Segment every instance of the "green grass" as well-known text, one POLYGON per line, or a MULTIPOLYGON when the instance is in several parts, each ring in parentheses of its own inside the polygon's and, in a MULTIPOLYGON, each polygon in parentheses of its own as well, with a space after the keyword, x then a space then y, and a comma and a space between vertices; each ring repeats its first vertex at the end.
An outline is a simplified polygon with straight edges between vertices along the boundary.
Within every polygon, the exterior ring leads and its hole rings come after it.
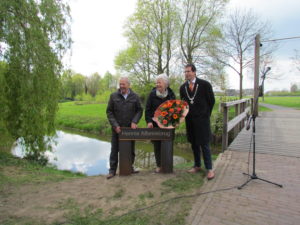
POLYGON ((288 96, 290 97, 264 97, 264 101, 263 102, 261 98, 260 101, 262 103, 272 104, 282 106, 294 108, 300 109, 300 97, 298 96, 292 97, 288 96))
MULTIPOLYGON (((65 103, 59 103, 59 110, 57 114, 56 120, 56 124, 61 127, 72 128, 89 132, 101 134, 106 135, 111 133, 111 127, 107 119, 106 110, 108 104, 87 104, 84 102, 67 102, 65 103)), ((139 127, 147 127, 143 117, 140 121, 139 127)))
MULTIPOLYGON (((64 128, 68 128, 80 130, 87 132, 98 134, 106 135, 110 135, 111 131, 111 127, 107 119, 106 110, 108 104, 101 103, 103 104, 87 102, 81 101, 83 102, 67 102, 59 104, 59 110, 56 119, 56 123, 59 127, 64 128)), ((176 130, 175 143, 186 143, 186 134, 185 123, 182 123, 176 130)), ((211 120, 211 125, 214 126, 214 121, 218 116, 220 97, 216 97, 216 102, 213 109, 211 120)), ((138 125, 139 128, 146 128, 146 123, 143 115, 138 125)), ((234 107, 231 107, 229 112, 229 116, 231 119, 234 115, 234 107)), ((233 100, 238 100, 235 98, 226 98, 226 101, 233 100)), ((215 130, 213 126, 211 130, 215 130)))
MULTIPOLYGON (((111 133, 111 127, 107 119, 106 110, 107 104, 103 103, 101 104, 97 103, 83 102, 67 102, 63 103, 59 103, 59 110, 57 114, 56 120, 56 124, 61 127, 68 128, 73 128, 89 132, 106 135, 111 133)), ((185 133, 185 125, 183 122, 176 131, 179 135, 185 133)), ((143 115, 139 122, 138 126, 141 128, 146 128, 146 123, 144 117, 144 111, 143 115)), ((213 112, 217 112, 218 110, 219 98, 216 98, 216 103, 214 107, 213 112)))
POLYGON ((10 152, 0 151, 0 194, 3 187, 12 185, 15 186, 26 184, 50 182, 56 182, 67 179, 73 178, 84 177, 84 175, 77 173, 73 173, 69 171, 64 171, 58 170, 53 167, 42 166, 36 163, 30 162, 26 160, 12 156, 10 152))
POLYGON ((259 106, 258 112, 259 110, 259 112, 266 111, 272 111, 272 109, 262 106, 259 106))
POLYGON ((198 188, 202 186, 204 180, 205 174, 204 172, 200 172, 201 176, 198 175, 200 174, 191 174, 186 172, 187 168, 184 170, 180 171, 176 171, 177 175, 176 177, 163 182, 162 184, 165 188, 165 192, 173 191, 176 192, 181 193, 186 192, 190 190, 198 188))

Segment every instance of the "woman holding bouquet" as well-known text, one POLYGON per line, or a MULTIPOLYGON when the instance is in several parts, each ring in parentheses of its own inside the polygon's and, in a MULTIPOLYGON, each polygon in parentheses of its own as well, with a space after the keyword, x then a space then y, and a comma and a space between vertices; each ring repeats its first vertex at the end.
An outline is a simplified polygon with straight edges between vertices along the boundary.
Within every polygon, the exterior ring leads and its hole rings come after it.
MULTIPOLYGON (((169 89, 169 80, 168 76, 164 74, 161 74, 156 77, 156 87, 152 89, 152 90, 149 95, 147 100, 145 112, 145 119, 147 123, 147 127, 149 128, 158 127, 157 123, 152 119, 154 116, 155 110, 164 102, 168 100, 172 100, 176 98, 174 93, 170 87, 169 89)), ((159 173, 161 170, 161 141, 152 141, 154 148, 155 158, 157 167, 155 171, 155 172, 159 173)))

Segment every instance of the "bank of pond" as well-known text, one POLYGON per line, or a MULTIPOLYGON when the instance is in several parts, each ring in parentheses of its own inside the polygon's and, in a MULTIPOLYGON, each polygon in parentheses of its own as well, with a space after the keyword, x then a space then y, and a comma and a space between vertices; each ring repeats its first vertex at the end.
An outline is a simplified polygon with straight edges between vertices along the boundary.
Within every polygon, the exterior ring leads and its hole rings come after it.
MULTIPOLYGON (((108 173, 109 165, 109 157, 111 145, 109 137, 96 135, 80 132, 75 132, 58 130, 51 144, 52 148, 52 151, 48 151, 44 154, 48 159, 50 164, 61 170, 65 170, 82 173, 88 176, 94 176, 108 173)), ((136 152, 135 167, 141 170, 150 170, 155 168, 155 161, 152 143, 149 141, 136 141, 136 152)), ((187 163, 192 162, 192 151, 185 145, 174 145, 174 152, 173 156, 174 166, 187 163)), ((23 157, 25 154, 21 143, 17 142, 12 148, 12 152, 14 156, 23 157)))

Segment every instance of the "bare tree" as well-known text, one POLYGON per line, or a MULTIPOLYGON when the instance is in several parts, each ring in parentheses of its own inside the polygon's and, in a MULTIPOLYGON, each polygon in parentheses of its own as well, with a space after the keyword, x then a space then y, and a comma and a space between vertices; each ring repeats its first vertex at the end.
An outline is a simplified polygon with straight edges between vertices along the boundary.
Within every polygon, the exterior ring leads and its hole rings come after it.
POLYGON ((221 11, 227 1, 223 0, 187 0, 185 1, 180 1, 179 5, 180 17, 179 21, 180 21, 179 27, 180 33, 180 41, 181 55, 184 63, 188 63, 201 64, 208 55, 207 53, 209 48, 213 48, 215 42, 221 37, 221 33, 220 28, 217 23, 217 20, 221 14, 221 11))
POLYGON ((295 50, 297 49, 293 50, 295 51, 295 54, 292 58, 294 64, 297 70, 300 71, 300 54, 299 50, 295 50))
MULTIPOLYGON (((217 57, 219 62, 232 69, 239 77, 239 97, 242 98, 243 96, 243 87, 244 69, 253 66, 254 60, 254 42, 256 34, 260 34, 262 38, 267 38, 270 36, 271 32, 270 24, 266 22, 262 22, 258 16, 251 10, 247 10, 235 9, 233 13, 229 14, 228 18, 224 26, 224 33, 223 44, 220 49, 221 54, 217 57)), ((275 49, 272 47, 266 47, 272 45, 267 45, 261 49, 261 58, 269 57, 275 49)))

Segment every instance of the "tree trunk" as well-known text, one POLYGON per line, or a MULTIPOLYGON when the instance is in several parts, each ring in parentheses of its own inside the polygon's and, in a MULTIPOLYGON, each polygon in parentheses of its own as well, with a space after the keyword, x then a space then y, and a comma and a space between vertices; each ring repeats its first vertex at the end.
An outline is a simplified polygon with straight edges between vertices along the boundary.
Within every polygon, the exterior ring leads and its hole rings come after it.
POLYGON ((240 73, 240 85, 239 89, 240 87, 239 98, 242 99, 243 97, 243 75, 244 74, 240 73))

